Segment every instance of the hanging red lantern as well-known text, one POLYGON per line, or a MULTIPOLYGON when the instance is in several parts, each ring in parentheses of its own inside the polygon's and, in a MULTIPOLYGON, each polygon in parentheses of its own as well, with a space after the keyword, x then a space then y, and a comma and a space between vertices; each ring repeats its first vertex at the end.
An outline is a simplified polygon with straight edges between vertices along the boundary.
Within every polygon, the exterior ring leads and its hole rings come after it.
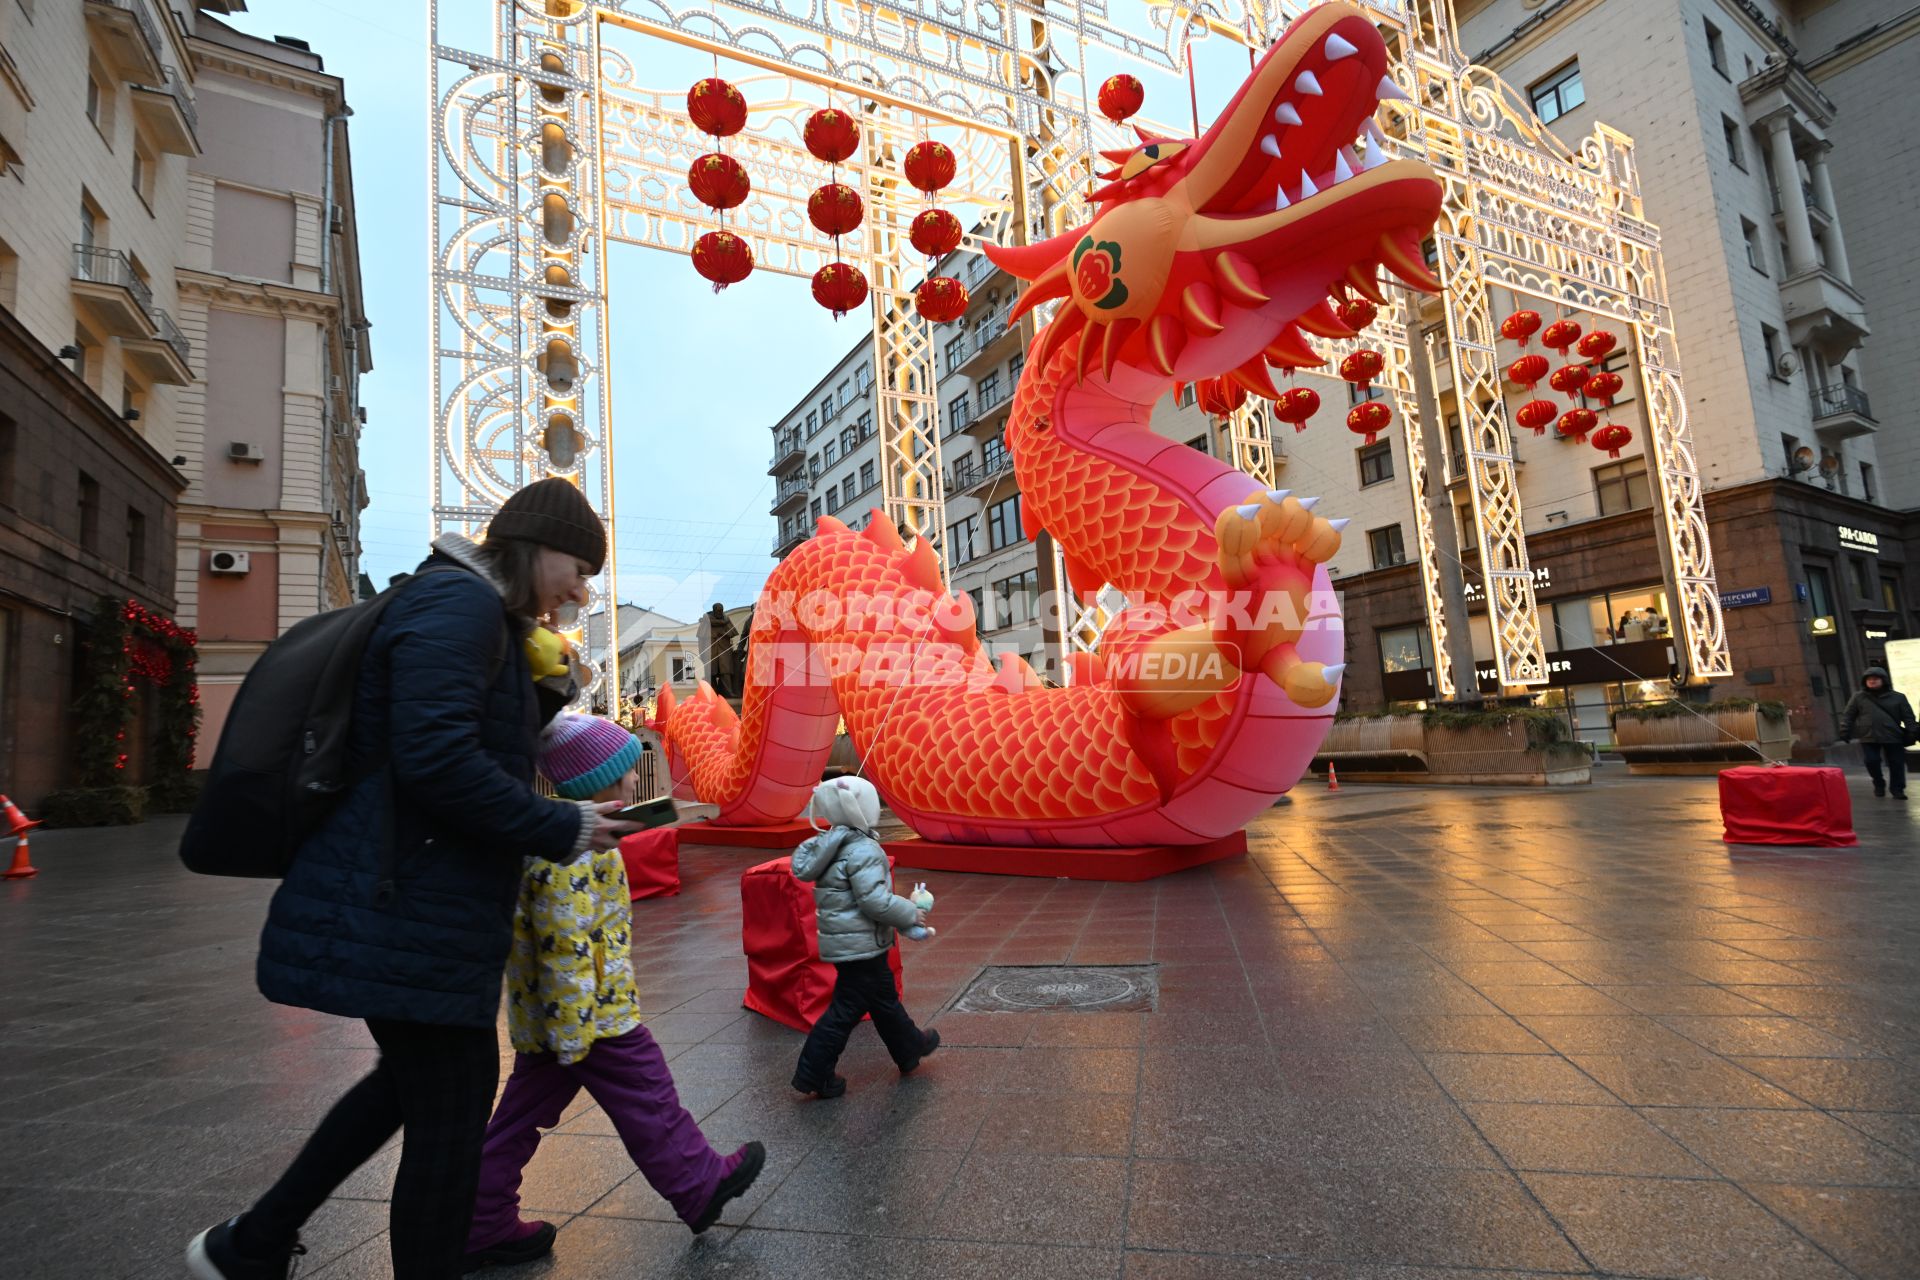
POLYGON ((1560 417, 1558 424, 1558 431, 1561 437, 1584 443, 1589 432, 1593 430, 1598 421, 1597 415, 1590 409, 1578 407, 1569 410, 1560 417))
POLYGON ((964 314, 969 304, 969 293, 960 281, 951 277, 937 276, 926 280, 916 292, 916 307, 922 316, 935 323, 949 323, 964 314))
POLYGON ((1377 316, 1377 308, 1373 303, 1363 298, 1353 297, 1340 302, 1335 309, 1338 317, 1342 323, 1357 332, 1366 328, 1377 316))
POLYGON ((1526 347, 1531 336, 1540 329, 1542 318, 1538 312, 1531 310, 1520 310, 1508 316, 1501 324, 1501 335, 1509 339, 1517 341, 1522 348, 1526 347))
POLYGON ((1542 336, 1543 345, 1560 353, 1563 358, 1567 357, 1570 349, 1580 338, 1582 331, 1581 327, 1576 321, 1561 319, 1548 326, 1542 336))
POLYGON ((696 198, 710 207, 721 210, 734 208, 744 202, 751 190, 751 181, 744 166, 733 157, 718 153, 708 153, 695 158, 689 170, 689 186, 696 198))
POLYGON ((1245 387, 1225 377, 1203 378, 1194 383, 1197 404, 1205 412, 1216 417, 1227 417, 1247 403, 1248 393, 1245 387))
POLYGON ((1342 360, 1339 367, 1340 377, 1359 386, 1363 392, 1370 389, 1372 381, 1384 368, 1384 357, 1380 351, 1368 349, 1360 349, 1351 353, 1342 360))
POLYGON ((1284 392, 1277 403, 1275 414, 1282 421, 1294 425, 1296 431, 1303 431, 1308 420, 1320 409, 1321 397, 1313 390, 1303 387, 1293 387, 1284 392))
POLYGON ((1102 83, 1097 95, 1100 112, 1114 123, 1119 124, 1138 112, 1144 102, 1144 89, 1141 82, 1133 75, 1122 73, 1110 77, 1102 83))
POLYGON ((1363 435, 1365 443, 1369 445, 1375 443, 1377 435, 1388 427, 1392 420, 1392 413, 1386 404, 1380 401, 1369 401, 1353 406, 1346 418, 1347 428, 1354 433, 1363 435))
POLYGON ((803 141, 810 154, 824 162, 836 164, 849 158, 858 150, 860 142, 859 124, 851 114, 833 108, 825 108, 811 112, 803 127, 803 141))
POLYGON ((1630 428, 1622 424, 1608 423, 1594 433, 1590 442, 1596 449, 1605 450, 1611 459, 1619 458, 1621 450, 1631 444, 1633 437, 1630 428))
POLYGON ((931 257, 941 257, 957 248, 963 236, 963 229, 958 217, 943 209, 933 208, 922 211, 912 220, 910 231, 911 242, 917 250, 931 257))
POLYGON ((863 217, 863 204, 860 195, 850 187, 839 183, 828 183, 813 191, 808 203, 809 218, 816 229, 829 236, 839 236, 851 232, 860 225, 863 217))
POLYGON ((869 287, 864 274, 856 267, 839 261, 822 266, 812 277, 812 293, 816 302, 833 313, 836 319, 862 305, 868 297, 869 287))
POLYGON ((930 195, 942 189, 952 182, 957 172, 957 162, 954 152, 942 142, 928 140, 917 143, 908 150, 904 159, 903 171, 909 182, 915 189, 930 195))
POLYGON ((701 235, 693 246, 692 257, 696 272, 714 284, 716 292, 747 277, 753 269, 753 255, 745 239, 725 231, 714 231, 701 235))
POLYGON ((1533 353, 1516 358, 1508 367, 1506 373, 1508 380, 1516 384, 1525 386, 1529 391, 1533 391, 1541 379, 1547 375, 1550 366, 1547 358, 1537 353, 1533 353))
POLYGON ((1554 422, 1559 412, 1558 406, 1554 401, 1543 399, 1535 399, 1524 403, 1515 413, 1516 420, 1521 426, 1529 428, 1537 435, 1543 434, 1546 428, 1554 422))
POLYGON ((1566 365, 1554 371, 1549 381, 1550 387, 1557 392, 1570 397, 1582 393, 1588 380, 1588 369, 1579 365, 1566 365))
POLYGON ((728 137, 738 133, 744 128, 748 114, 747 103, 736 87, 726 80, 715 76, 696 81, 687 94, 687 111, 695 126, 704 132, 719 137, 728 137))
POLYGON ((1614 350, 1617 344, 1617 337, 1609 331, 1596 329, 1578 341, 1577 348, 1579 354, 1590 362, 1597 362, 1603 359, 1614 350))
POLYGON ((1623 388, 1623 379, 1617 374, 1605 370, 1594 374, 1586 380, 1583 390, 1584 396, 1600 401, 1605 407, 1611 407, 1615 398, 1623 388))

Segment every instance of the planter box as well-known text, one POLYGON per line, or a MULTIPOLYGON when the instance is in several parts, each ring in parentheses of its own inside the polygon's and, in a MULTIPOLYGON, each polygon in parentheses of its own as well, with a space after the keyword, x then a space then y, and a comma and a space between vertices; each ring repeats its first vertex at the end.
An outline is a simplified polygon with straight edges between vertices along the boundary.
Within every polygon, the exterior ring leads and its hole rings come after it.
POLYGON ((1616 749, 1629 766, 1630 773, 1652 775, 1711 775, 1736 765, 1789 759, 1795 742, 1788 717, 1762 713, 1759 708, 1707 709, 1696 714, 1644 719, 1621 713, 1615 721, 1616 749))
POLYGON ((1419 715, 1400 715, 1335 721, 1312 765, 1314 772, 1324 775, 1330 762, 1344 781, 1409 781, 1471 785, 1577 785, 1591 782, 1591 755, 1581 744, 1567 742, 1536 745, 1530 743, 1525 720, 1465 728, 1431 726, 1419 715))

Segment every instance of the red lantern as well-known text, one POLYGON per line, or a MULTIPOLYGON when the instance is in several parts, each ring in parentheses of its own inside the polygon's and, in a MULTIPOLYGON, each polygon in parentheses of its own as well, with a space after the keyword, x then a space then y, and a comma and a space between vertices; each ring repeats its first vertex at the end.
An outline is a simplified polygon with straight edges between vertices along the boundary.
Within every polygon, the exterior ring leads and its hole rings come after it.
POLYGON ((949 323, 964 314, 969 304, 969 295, 964 285, 955 278, 939 276, 930 278, 923 283, 916 292, 916 307, 922 316, 935 323, 949 323))
POLYGON ((1533 391, 1541 379, 1545 377, 1549 369, 1549 360, 1536 352, 1516 358, 1508 367, 1506 373, 1509 380, 1515 384, 1524 385, 1529 391, 1533 391))
POLYGON ((1551 388, 1560 393, 1571 397, 1582 392, 1588 380, 1588 371, 1585 367, 1577 365, 1566 365, 1554 371, 1549 381, 1551 388))
POLYGON ((1367 299, 1354 297, 1337 304, 1336 313, 1341 322, 1357 332, 1367 327, 1377 317, 1377 307, 1367 299))
POLYGON ((1603 371, 1594 374, 1586 380, 1583 390, 1584 396, 1600 401, 1604 406, 1611 407, 1614 399, 1622 390, 1623 380, 1618 374, 1603 371))
POLYGON ((732 157, 717 153, 708 153, 695 158, 689 172, 689 185, 696 198, 710 207, 722 210, 733 208, 744 202, 751 190, 750 179, 743 165, 732 157))
POLYGON ((1354 433, 1363 435, 1365 443, 1369 445, 1374 444, 1378 434, 1389 426, 1392 420, 1391 410, 1382 401, 1369 401, 1354 406, 1349 412, 1346 419, 1347 428, 1354 433))
POLYGON ((1602 360, 1617 346, 1617 338, 1613 333, 1603 330, 1595 330, 1579 340, 1577 347, 1578 353, 1592 363, 1602 360))
POLYGON ((1531 310, 1520 310, 1507 317, 1501 324, 1501 334, 1508 339, 1518 341, 1521 347, 1525 348, 1531 335, 1538 331, 1541 325, 1542 319, 1538 312, 1531 310))
POLYGON ((736 87, 724 79, 711 77, 695 82, 687 96, 687 111, 695 126, 704 132, 719 137, 727 137, 738 133, 745 125, 748 113, 747 103, 736 87))
POLYGON ((840 261, 822 266, 812 277, 812 293, 816 302, 832 312, 836 318, 861 306, 867 300, 869 288, 867 280, 858 268, 840 261))
POLYGON ((928 140, 917 143, 906 153, 903 168, 908 181, 915 189, 931 195, 951 183, 957 173, 957 162, 953 151, 943 143, 928 140))
POLYGON ((1098 103, 1101 113, 1116 124, 1122 123, 1141 109, 1144 98, 1144 87, 1134 75, 1121 73, 1108 78, 1101 86, 1098 92, 1098 103))
POLYGON ((1617 459, 1620 455, 1621 450, 1631 443, 1633 438, 1630 428, 1622 424, 1610 423, 1603 426, 1592 436, 1591 443, 1596 449, 1605 450, 1610 458, 1617 459))
POLYGON ((1283 393, 1277 403, 1275 414, 1282 421, 1294 425, 1297 432, 1303 430, 1308 420, 1319 410, 1321 402, 1319 395, 1313 390, 1303 387, 1294 387, 1283 393))
POLYGON ((1247 388, 1227 378, 1218 377, 1199 380, 1194 384, 1198 406, 1205 412, 1216 417, 1229 416, 1246 403, 1248 396, 1247 388))
POLYGON ((1561 437, 1584 443, 1589 432, 1593 430, 1598 420, 1597 416, 1592 410, 1582 407, 1578 407, 1569 410, 1559 418, 1558 430, 1561 437))
POLYGON ((819 160, 830 163, 838 163, 849 158, 859 149, 860 131, 856 119, 846 112, 831 108, 812 111, 803 127, 803 141, 809 153, 819 160))
POLYGON ((1373 379, 1380 373, 1384 366, 1384 358, 1381 352, 1369 349, 1361 349, 1351 353, 1342 360, 1339 369, 1340 377, 1357 385, 1364 391, 1369 390, 1373 379))
POLYGON ((913 219, 910 231, 911 242, 919 251, 931 257, 940 257, 951 252, 961 243, 963 229, 958 217, 943 209, 933 208, 922 211, 913 219))
POLYGON ((1542 337, 1543 345, 1560 353, 1563 358, 1567 357, 1569 350, 1580 338, 1582 331, 1581 327, 1577 322, 1561 319, 1548 326, 1542 337))
POLYGON ((813 225, 824 234, 837 237, 852 231, 860 225, 863 215, 863 203, 858 193, 848 186, 838 183, 828 183, 813 191, 808 203, 808 214, 813 225))
POLYGON ((1559 411, 1556 402, 1544 399, 1535 399, 1523 404, 1516 412, 1516 420, 1521 426, 1529 428, 1537 435, 1543 434, 1546 427, 1554 422, 1559 411))
POLYGON ((750 247, 743 238, 724 231, 703 233, 696 241, 692 251, 693 264, 700 275, 714 284, 716 292, 747 277, 753 269, 753 259, 750 247))

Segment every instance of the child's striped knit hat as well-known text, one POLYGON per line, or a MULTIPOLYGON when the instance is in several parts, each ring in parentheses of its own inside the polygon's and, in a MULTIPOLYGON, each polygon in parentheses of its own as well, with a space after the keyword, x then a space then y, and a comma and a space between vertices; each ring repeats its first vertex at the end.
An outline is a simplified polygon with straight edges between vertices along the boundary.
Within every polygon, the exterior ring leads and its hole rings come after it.
POLYGON ((606 719, 588 715, 560 714, 541 737, 537 766, 562 798, 584 801, 617 782, 639 761, 641 745, 629 731, 606 719))

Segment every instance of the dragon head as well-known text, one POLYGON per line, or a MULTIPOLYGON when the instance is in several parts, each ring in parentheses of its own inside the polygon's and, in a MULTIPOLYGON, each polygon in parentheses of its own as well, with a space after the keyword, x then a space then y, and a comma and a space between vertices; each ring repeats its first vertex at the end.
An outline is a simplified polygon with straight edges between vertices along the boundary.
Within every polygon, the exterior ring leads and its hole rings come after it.
POLYGON ((1331 337, 1351 336, 1327 302, 1349 290, 1383 302, 1374 274, 1380 264, 1417 290, 1437 291, 1440 283, 1426 265, 1420 245, 1441 209, 1442 187, 1424 163, 1386 158, 1371 120, 1382 96, 1404 96, 1386 75, 1387 51, 1376 28, 1356 8, 1330 2, 1299 18, 1266 54, 1213 126, 1193 141, 1141 134, 1138 146, 1102 154, 1119 165, 1092 197, 1097 212, 1091 223, 1035 245, 986 249, 991 260, 1030 283, 1015 314, 1052 299, 1067 300, 1034 354, 1039 364, 1074 342, 1080 378, 1095 369, 1113 383, 1117 366, 1143 376, 1155 396, 1167 381, 1227 376, 1259 395, 1278 397, 1267 365, 1292 368, 1321 364, 1300 330, 1331 337))

